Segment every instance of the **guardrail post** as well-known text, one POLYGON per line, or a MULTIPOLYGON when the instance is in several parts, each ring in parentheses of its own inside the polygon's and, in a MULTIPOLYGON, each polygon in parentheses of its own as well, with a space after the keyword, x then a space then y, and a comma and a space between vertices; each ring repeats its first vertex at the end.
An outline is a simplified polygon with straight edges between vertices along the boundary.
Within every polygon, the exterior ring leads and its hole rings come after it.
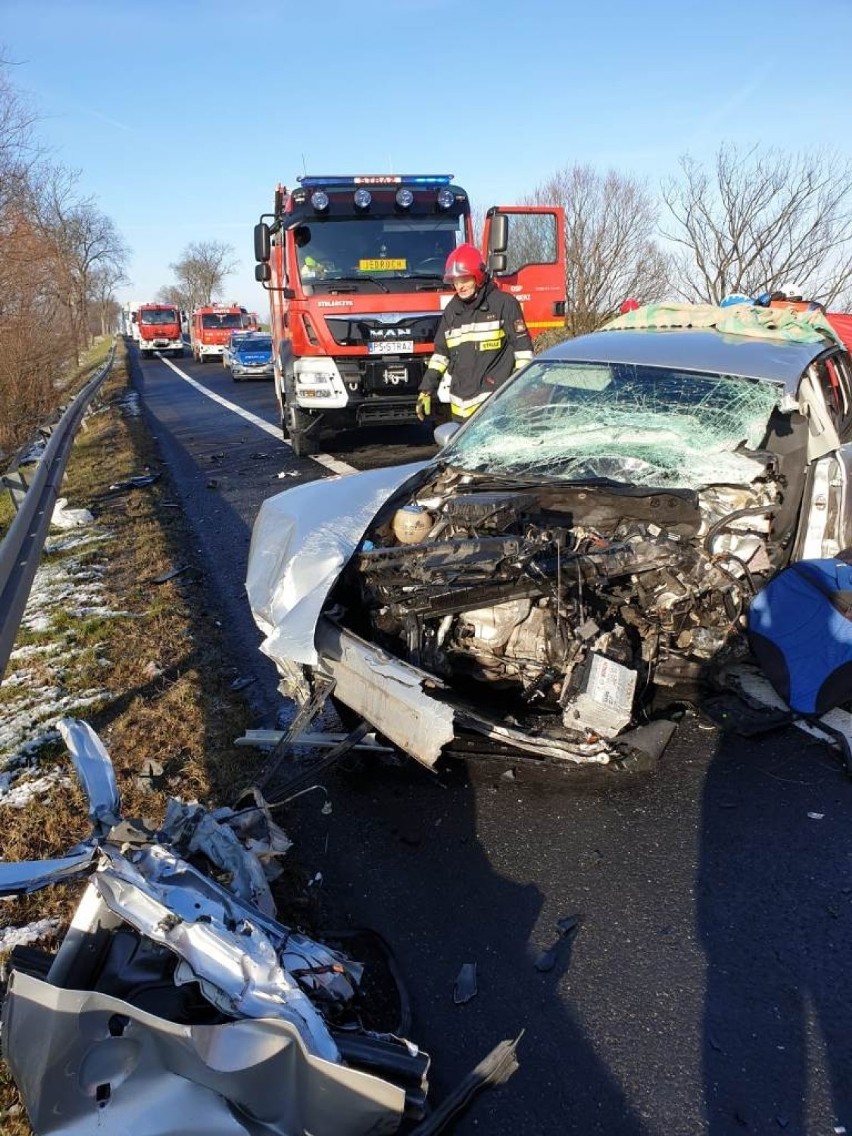
POLYGON ((18 512, 26 494, 28 486, 20 467, 9 471, 0 478, 4 488, 8 490, 10 495, 15 512, 18 512))

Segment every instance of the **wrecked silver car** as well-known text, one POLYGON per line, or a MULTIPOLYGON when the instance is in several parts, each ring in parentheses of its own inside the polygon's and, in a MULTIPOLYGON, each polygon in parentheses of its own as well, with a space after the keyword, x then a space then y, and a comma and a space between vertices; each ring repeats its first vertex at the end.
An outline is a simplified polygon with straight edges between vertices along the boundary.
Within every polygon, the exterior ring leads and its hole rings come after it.
POLYGON ((23 1099, 34 1131, 44 1136, 146 1132, 154 1136, 252 1134, 351 1136, 397 1132, 404 1118, 423 1118, 429 1060, 412 1042, 362 1027, 357 993, 364 967, 346 955, 278 922, 269 883, 275 861, 290 845, 261 800, 255 808, 210 810, 172 800, 160 830, 123 820, 111 762, 97 736, 83 723, 66 720, 59 724, 90 805, 92 838, 56 860, 0 864, 0 896, 20 894, 83 875, 88 881, 70 926, 56 954, 15 948, 2 1006, 2 1050, 23 1099))
POLYGON ((502 389, 426 465, 374 471, 297 487, 265 502, 255 525, 247 582, 250 603, 287 692, 303 702, 318 675, 334 683, 334 696, 413 758, 432 766, 442 752, 520 754, 567 763, 629 764, 659 753, 674 726, 663 720, 667 706, 694 700, 716 669, 748 652, 743 629, 749 602, 769 578, 794 559, 833 556, 852 543, 849 490, 852 449, 852 374, 847 353, 828 328, 791 317, 781 332, 760 316, 761 327, 746 334, 723 334, 713 326, 606 330, 565 342, 534 360, 502 389))

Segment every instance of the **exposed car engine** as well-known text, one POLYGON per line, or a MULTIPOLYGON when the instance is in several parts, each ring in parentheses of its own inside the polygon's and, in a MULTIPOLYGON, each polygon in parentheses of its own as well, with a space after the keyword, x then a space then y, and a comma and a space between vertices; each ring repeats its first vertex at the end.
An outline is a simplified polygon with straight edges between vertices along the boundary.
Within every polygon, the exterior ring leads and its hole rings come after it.
POLYGON ((610 739, 631 724, 637 705, 680 698, 704 678, 710 661, 736 651, 743 614, 750 598, 776 566, 778 547, 771 521, 783 495, 770 457, 749 488, 715 486, 703 491, 636 488, 611 483, 531 486, 445 470, 409 500, 392 499, 350 563, 335 597, 346 609, 345 623, 398 657, 452 683, 454 691, 475 701, 499 702, 522 729, 544 714, 567 730, 610 739))

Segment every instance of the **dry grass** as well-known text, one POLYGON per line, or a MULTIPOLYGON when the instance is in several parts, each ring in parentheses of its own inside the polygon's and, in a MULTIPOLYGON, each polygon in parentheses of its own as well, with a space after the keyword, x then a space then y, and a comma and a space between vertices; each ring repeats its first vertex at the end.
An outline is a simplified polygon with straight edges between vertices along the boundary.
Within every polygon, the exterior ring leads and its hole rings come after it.
MULTIPOLYGON (((66 610, 55 615, 50 631, 22 634, 17 643, 62 641, 62 658, 9 666, 6 679, 24 666, 36 681, 45 680, 72 694, 97 686, 104 696, 85 716, 107 746, 115 766, 125 816, 160 820, 169 795, 215 804, 232 801, 235 787, 251 777, 253 758, 232 744, 249 723, 245 704, 227 683, 227 657, 214 616, 204 598, 203 575, 181 510, 163 507, 163 501, 174 501, 165 467, 141 417, 125 417, 119 403, 129 384, 122 345, 116 365, 75 444, 63 492, 72 507, 88 507, 95 515, 94 531, 107 538, 73 559, 100 574, 109 606, 131 616, 76 618, 66 610), (109 486, 147 471, 162 474, 152 486, 110 493, 109 486), (190 569, 161 585, 152 580, 180 564, 190 569)), ((36 859, 61 853, 87 834, 86 804, 75 782, 71 790, 57 790, 19 812, 2 806, 3 860, 36 859)), ((82 885, 50 888, 0 905, 0 927, 17 926, 52 915, 65 922, 76 904, 82 885)), ((6 1136, 28 1136, 31 1132, 5 1065, 0 1070, 0 1131, 6 1136)), ((61 743, 39 751, 40 766, 70 766, 61 743)), ((0 687, 0 715, 10 696, 0 687)))

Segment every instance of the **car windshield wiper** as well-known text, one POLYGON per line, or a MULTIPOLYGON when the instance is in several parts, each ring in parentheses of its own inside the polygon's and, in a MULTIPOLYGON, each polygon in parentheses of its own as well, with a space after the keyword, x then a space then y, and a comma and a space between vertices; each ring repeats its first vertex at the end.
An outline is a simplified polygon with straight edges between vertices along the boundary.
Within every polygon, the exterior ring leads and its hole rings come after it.
POLYGON ((629 483, 606 477, 595 477, 566 479, 550 477, 544 471, 538 476, 533 478, 514 476, 509 473, 502 474, 491 471, 468 469, 448 463, 448 467, 455 472, 466 475, 474 480, 476 490, 497 488, 528 489, 541 488, 545 486, 563 486, 572 485, 605 488, 632 488, 629 483))
POLYGON ((384 292, 389 292, 388 287, 383 281, 371 276, 358 276, 356 277, 339 277, 331 279, 328 278, 322 282, 328 285, 333 289, 338 282, 348 282, 353 284, 368 283, 374 284, 384 292))

